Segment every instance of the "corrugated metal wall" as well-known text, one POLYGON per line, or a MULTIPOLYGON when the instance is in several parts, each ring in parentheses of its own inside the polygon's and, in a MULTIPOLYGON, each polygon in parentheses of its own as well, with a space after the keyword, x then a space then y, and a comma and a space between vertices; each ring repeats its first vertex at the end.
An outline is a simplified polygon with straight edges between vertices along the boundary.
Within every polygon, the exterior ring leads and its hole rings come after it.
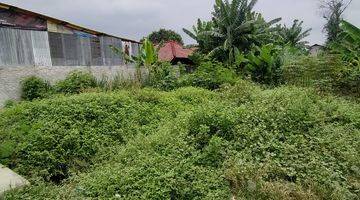
POLYGON ((50 52, 48 40, 48 36, 47 32, 41 31, 24 30, 16 29, 4 28, 0 28, 0 66, 30 66, 34 65, 41 66, 50 66, 52 65, 50 56, 50 52))
POLYGON ((53 33, 50 32, 48 33, 49 37, 49 43, 51 56, 52 64, 55 66, 61 66, 65 65, 65 57, 63 43, 62 39, 62 35, 58 33, 53 33))
POLYGON ((79 39, 79 43, 80 47, 79 52, 80 66, 90 66, 92 65, 91 52, 91 40, 90 38, 82 37, 80 38, 79 39))
POLYGON ((34 65, 41 66, 50 66, 52 65, 50 56, 50 52, 47 32, 41 31, 24 30, 7 28, 0 28, 0 66, 30 66, 34 65))
POLYGON ((101 50, 102 54, 103 64, 107 66, 115 65, 119 65, 123 64, 123 61, 122 56, 115 53, 114 52, 111 48, 111 46, 113 46, 120 49, 122 48, 122 42, 120 39, 109 37, 100 37, 101 50))
MULTIPOLYGON (((107 37, 103 36, 99 37, 86 37, 75 34, 59 33, 51 32, 16 29, 0 27, 0 66, 76 66, 112 66, 125 64, 122 56, 114 53, 110 46, 113 46, 122 49, 123 43, 120 39, 112 37, 107 37)), ((131 43, 131 55, 137 56, 139 51, 139 45, 136 43, 131 43)))
POLYGON ((32 48, 33 50, 34 58, 34 62, 35 66, 52 66, 52 63, 50 51, 48 33, 43 31, 31 31, 32 48))
POLYGON ((138 43, 131 43, 131 47, 132 53, 131 51, 132 56, 136 56, 135 57, 139 55, 140 47, 138 43))

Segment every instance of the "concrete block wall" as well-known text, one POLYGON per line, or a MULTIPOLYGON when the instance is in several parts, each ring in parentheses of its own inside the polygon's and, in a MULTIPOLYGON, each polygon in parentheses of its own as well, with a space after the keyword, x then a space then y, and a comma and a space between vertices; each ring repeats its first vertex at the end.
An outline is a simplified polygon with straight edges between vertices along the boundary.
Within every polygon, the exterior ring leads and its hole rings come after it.
POLYGON ((2 67, 0 65, 0 107, 4 107, 3 106, 6 100, 20 100, 21 92, 21 88, 20 83, 24 78, 35 75, 49 81, 52 84, 56 83, 57 81, 62 80, 71 72, 75 70, 87 71, 93 74, 97 79, 101 79, 105 76, 109 78, 114 78, 117 74, 121 75, 125 78, 131 78, 135 76, 136 71, 135 66, 131 65, 123 65, 121 66, 52 66, 48 67, 32 66, 2 67))

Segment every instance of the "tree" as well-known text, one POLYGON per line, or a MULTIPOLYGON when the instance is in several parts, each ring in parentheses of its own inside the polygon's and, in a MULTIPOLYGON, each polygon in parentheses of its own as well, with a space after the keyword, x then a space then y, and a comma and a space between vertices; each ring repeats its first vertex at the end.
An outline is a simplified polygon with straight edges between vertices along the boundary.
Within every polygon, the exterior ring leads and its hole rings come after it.
POLYGON ((162 43, 164 43, 170 41, 176 41, 180 43, 181 44, 183 44, 183 41, 181 35, 180 35, 174 31, 171 30, 161 29, 160 30, 152 32, 147 38, 153 43, 156 45, 162 43))
POLYGON ((341 42, 337 43, 333 43, 331 46, 334 52, 338 53, 342 55, 342 59, 349 64, 355 66, 360 66, 360 29, 354 25, 346 21, 342 21, 340 27, 341 28, 343 32, 339 35, 340 41, 341 42))
POLYGON ((281 27, 280 28, 279 32, 280 40, 281 40, 283 44, 287 44, 293 47, 301 47, 306 46, 304 45, 308 43, 307 41, 303 41, 303 39, 309 36, 312 29, 308 29, 304 31, 302 26, 303 22, 304 21, 294 20, 293 24, 290 28, 285 25, 281 27))
POLYGON ((213 29, 213 24, 211 21, 207 22, 208 21, 203 21, 200 19, 199 18, 195 27, 195 24, 192 28, 193 30, 191 31, 187 29, 184 28, 183 30, 187 35, 193 39, 198 43, 200 52, 203 53, 208 53, 212 50, 213 44, 212 38, 209 36, 204 34, 205 32, 212 31, 213 29))
POLYGON ((251 46, 262 41, 262 37, 268 37, 268 28, 273 24, 281 20, 280 18, 273 20, 267 24, 261 15, 252 11, 258 0, 232 0, 231 3, 227 0, 216 0, 214 9, 212 22, 213 26, 212 30, 203 32, 202 34, 208 37, 213 41, 213 45, 209 55, 223 61, 227 61, 230 66, 235 62, 235 54, 238 50, 245 51, 249 50, 251 46))
POLYGON ((324 27, 324 31, 326 32, 327 36, 327 42, 328 44, 336 41, 339 39, 339 36, 342 31, 340 27, 341 22, 343 19, 343 14, 344 12, 348 7, 352 1, 353 0, 321 0, 321 4, 320 7, 323 11, 324 9, 323 16, 327 21, 324 27))

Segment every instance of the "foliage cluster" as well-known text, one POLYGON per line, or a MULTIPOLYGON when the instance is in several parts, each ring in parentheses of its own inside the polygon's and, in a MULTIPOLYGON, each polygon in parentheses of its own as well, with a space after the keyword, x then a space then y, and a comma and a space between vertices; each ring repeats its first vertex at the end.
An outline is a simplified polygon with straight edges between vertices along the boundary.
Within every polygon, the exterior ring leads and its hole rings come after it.
POLYGON ((319 97, 315 91, 290 87, 282 87, 265 91, 254 84, 240 80, 235 86, 225 86, 216 92, 193 88, 183 88, 170 92, 163 92, 147 89, 109 93, 90 93, 71 96, 58 96, 53 99, 25 103, 6 109, 0 113, 0 161, 33 181, 33 186, 6 194, 7 199, 28 198, 44 199, 53 197, 70 199, 95 198, 114 199, 118 198, 133 199, 225 199, 232 197, 250 199, 354 199, 358 197, 360 174, 359 175, 360 108, 358 104, 331 97, 319 97), (51 185, 52 181, 59 185, 51 185))
POLYGON ((346 21, 342 21, 341 26, 342 33, 339 36, 339 42, 337 43, 332 43, 330 46, 332 52, 341 56, 343 61, 344 61, 349 65, 353 66, 355 68, 359 66, 360 66, 360 29, 354 25, 346 21))
POLYGON ((165 29, 161 29, 153 32, 146 37, 153 43, 158 45, 159 44, 164 43, 170 41, 176 41, 180 43, 181 44, 183 44, 183 41, 181 35, 180 35, 174 31, 165 29))
POLYGON ((63 80, 58 82, 54 87, 56 91, 60 93, 71 94, 77 94, 88 88, 96 87, 96 83, 97 83, 95 78, 91 73, 80 71, 73 71, 63 80))
POLYGON ((30 101, 37 99, 42 99, 48 97, 54 93, 75 94, 79 93, 87 89, 97 87, 97 82, 94 76, 88 72, 78 71, 75 70, 69 73, 65 79, 58 82, 54 85, 50 85, 49 82, 39 77, 31 76, 26 78, 21 82, 22 96, 21 96, 23 100, 30 101))
POLYGON ((4 194, 6 199, 259 199, 358 199, 360 195, 360 107, 358 103, 318 92, 328 91, 355 96, 360 94, 360 69, 358 63, 358 28, 346 22, 342 26, 341 42, 332 48, 339 50, 312 57, 304 55, 304 39, 311 30, 302 30, 302 22, 295 20, 292 27, 276 25, 279 19, 266 22, 262 16, 252 10, 257 1, 239 0, 228 1, 216 0, 212 22, 198 21, 193 31, 183 30, 199 43, 199 54, 194 56, 198 65, 194 72, 185 75, 168 63, 157 63, 155 46, 149 40, 145 40, 139 57, 134 60, 145 67, 149 74, 144 82, 124 82, 120 77, 113 80, 105 79, 98 81, 88 73, 74 72, 52 87, 35 76, 23 82, 24 93, 27 100, 44 98, 53 91, 69 95, 57 95, 52 98, 18 104, 9 103, 8 108, 0 111, 0 163, 4 164, 29 179, 33 185, 4 194), (241 76, 249 77, 254 82, 274 86, 283 83, 288 85, 266 90, 255 83, 241 80, 241 76), (78 93, 97 87, 107 90, 123 89, 129 85, 132 89, 107 92, 78 93))
POLYGON ((352 0, 321 0, 320 3, 320 7, 322 10, 324 19, 326 19, 326 23, 324 26, 324 31, 326 32, 327 36, 327 42, 326 40, 327 45, 331 45, 332 43, 336 43, 340 42, 340 36, 342 32, 342 30, 340 26, 340 24, 343 19, 343 15, 345 11, 349 6, 352 2, 352 0))
POLYGON ((283 63, 282 57, 282 53, 281 49, 277 46, 270 44, 259 47, 255 46, 248 54, 244 55, 239 52, 236 52, 235 62, 238 70, 243 74, 250 77, 254 81, 258 83, 270 85, 279 85, 282 76, 281 71, 281 67, 283 63))
POLYGON ((330 92, 358 97, 360 93, 360 68, 357 66, 348 65, 341 60, 338 55, 331 55, 325 54, 315 57, 301 56, 289 62, 282 67, 282 77, 285 84, 289 84, 304 87, 314 87, 323 92, 330 92))
POLYGON ((221 85, 226 84, 234 84, 239 78, 234 70, 227 68, 221 63, 213 61, 208 61, 206 62, 202 62, 197 68, 194 73, 184 75, 179 78, 178 82, 178 86, 189 86, 200 87, 205 88, 211 90, 219 89, 221 85))
POLYGON ((35 99, 44 98, 48 96, 52 89, 49 83, 38 77, 34 76, 30 76, 21 81, 21 87, 22 93, 21 95, 22 99, 26 100, 31 101, 35 99))

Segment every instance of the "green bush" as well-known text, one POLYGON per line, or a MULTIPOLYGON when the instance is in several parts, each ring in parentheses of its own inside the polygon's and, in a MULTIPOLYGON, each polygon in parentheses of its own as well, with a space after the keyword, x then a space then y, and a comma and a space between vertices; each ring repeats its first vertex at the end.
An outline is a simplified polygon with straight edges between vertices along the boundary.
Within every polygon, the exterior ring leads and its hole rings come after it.
POLYGON ((354 96, 359 98, 360 90, 360 67, 357 66, 347 65, 336 55, 329 55, 326 54, 315 57, 299 57, 294 61, 290 62, 283 67, 283 76, 286 84, 307 87, 314 87, 321 91, 338 93, 338 94, 354 96))
POLYGON ((133 89, 140 89, 142 86, 141 80, 136 80, 138 79, 131 77, 127 77, 127 79, 124 75, 120 74, 116 74, 113 78, 110 78, 106 76, 103 76, 97 83, 97 87, 101 88, 102 90, 109 91, 119 90, 128 89, 128 90, 133 89))
POLYGON ((284 87, 264 90, 252 83, 240 81, 233 86, 225 85, 217 92, 194 88, 181 88, 168 93, 150 89, 145 89, 112 93, 95 93, 70 96, 58 96, 53 99, 20 104, 0 112, 0 161, 35 182, 32 186, 5 194, 7 199, 47 199, 51 198, 82 199, 228 199, 233 196, 238 199, 355 199, 359 196, 360 170, 359 151, 360 131, 360 104, 329 96, 319 96, 315 90, 292 87, 284 87), (63 180, 61 185, 53 185, 54 178, 63 180))
POLYGON ((252 80, 258 83, 270 85, 279 85, 281 78, 281 70, 282 60, 280 54, 280 50, 277 46, 270 44, 259 47, 255 46, 246 56, 244 71, 245 75, 250 76, 252 80))
POLYGON ((315 86, 322 90, 328 90, 333 87, 334 81, 335 80, 339 79, 343 66, 340 60, 335 57, 327 56, 309 57, 311 56, 302 56, 304 57, 299 57, 283 67, 283 76, 286 84, 309 87, 310 86, 315 86))
POLYGON ((336 55, 328 55, 324 54, 316 57, 311 57, 307 56, 299 57, 290 62, 283 67, 283 78, 285 83, 287 84, 306 87, 314 87, 321 91, 332 92, 342 94, 355 96, 359 97, 360 91, 360 67, 357 66, 347 65, 336 55))
POLYGON ((31 101, 35 99, 39 99, 44 98, 48 96, 52 88, 48 82, 40 78, 35 76, 30 76, 32 77, 25 78, 25 79, 21 81, 21 87, 22 93, 21 95, 22 99, 26 100, 31 101))
POLYGON ((18 102, 14 100, 8 100, 4 102, 4 108, 10 108, 16 105, 17 105, 18 102))
POLYGON ((86 89, 93 88, 97 87, 97 83, 95 78, 91 73, 80 71, 73 71, 67 76, 65 80, 60 81, 54 86, 56 90, 56 92, 61 93, 70 94, 74 94, 79 93, 86 89))
POLYGON ((233 70, 227 68, 222 64, 218 62, 212 61, 208 61, 200 64, 200 66, 196 69, 194 73, 190 74, 184 76, 179 79, 179 86, 188 86, 201 87, 212 90, 219 89, 221 85, 226 84, 234 84, 237 80, 238 78, 236 74, 233 70))
POLYGON ((32 177, 41 177, 48 181, 50 180, 58 182, 68 177, 71 170, 80 170, 92 164, 91 159, 99 150, 108 146, 125 143, 137 134, 146 132, 156 127, 160 120, 174 115, 181 110, 182 104, 199 103, 207 100, 190 101, 186 98, 188 91, 177 93, 179 97, 167 99, 163 93, 148 90, 130 93, 124 92, 112 94, 85 94, 78 96, 64 97, 60 96, 53 100, 45 100, 33 104, 25 103, 4 111, 0 120, 0 150, 3 142, 8 145, 7 141, 16 141, 17 145, 0 162, 11 166, 23 174, 32 177))
POLYGON ((168 128, 165 126, 159 132, 147 137, 140 137, 136 141, 132 142, 122 149, 114 156, 114 160, 104 166, 99 166, 90 173, 80 177, 79 188, 82 188, 81 192, 84 197, 109 199, 116 196, 122 199, 229 199, 231 195, 227 181, 223 178, 221 170, 209 167, 196 165, 197 160, 195 156, 196 150, 189 146, 180 135, 169 132, 168 128))
POLYGON ((335 84, 335 91, 340 94, 345 95, 353 96, 357 98, 360 98, 360 65, 358 66, 347 66, 342 70, 340 79, 335 84))
POLYGON ((158 63, 149 67, 149 73, 148 82, 149 83, 145 84, 155 88, 167 91, 175 89, 177 86, 177 80, 180 74, 180 69, 176 68, 169 63, 165 62, 163 63, 158 63))

